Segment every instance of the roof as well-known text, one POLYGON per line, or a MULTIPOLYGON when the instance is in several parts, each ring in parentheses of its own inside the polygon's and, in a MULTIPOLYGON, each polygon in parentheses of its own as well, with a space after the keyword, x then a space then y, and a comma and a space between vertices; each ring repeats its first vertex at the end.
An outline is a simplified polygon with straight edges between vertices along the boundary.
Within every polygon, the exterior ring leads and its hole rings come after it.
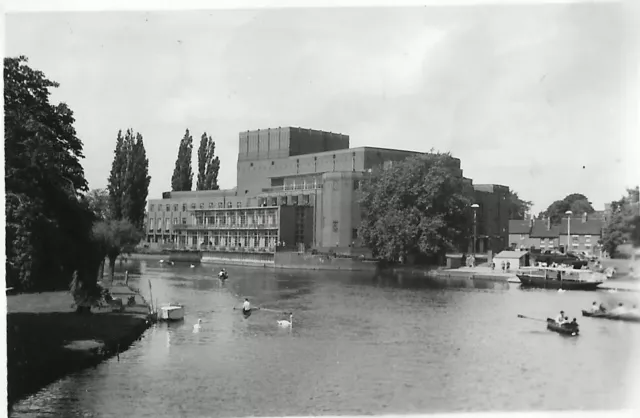
POLYGON ((549 229, 547 227, 547 220, 535 220, 533 226, 531 230, 530 237, 533 238, 559 238, 559 226, 555 225, 551 225, 549 229))
MULTIPOLYGON (((571 219, 571 223, 570 228, 571 235, 602 235, 603 221, 598 219, 590 220, 585 221, 587 222, 582 222, 582 219, 571 219)), ((567 224, 566 220, 560 224, 559 229, 559 235, 567 235, 568 231, 567 224)))
POLYGON ((529 221, 525 220, 509 220, 509 234, 529 234, 531 231, 531 226, 529 221))
POLYGON ((526 251, 502 251, 493 258, 509 258, 511 259, 516 258, 520 258, 524 256, 529 253, 526 251))

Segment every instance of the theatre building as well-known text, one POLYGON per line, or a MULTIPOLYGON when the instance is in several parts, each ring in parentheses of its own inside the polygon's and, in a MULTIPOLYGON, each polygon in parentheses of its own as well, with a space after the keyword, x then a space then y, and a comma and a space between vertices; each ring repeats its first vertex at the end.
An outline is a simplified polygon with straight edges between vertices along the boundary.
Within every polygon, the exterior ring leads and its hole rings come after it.
MULTIPOLYGON (((162 199, 150 199, 148 205, 148 230, 147 239, 150 243, 181 249, 197 249, 202 251, 272 253, 278 248, 297 250, 314 248, 324 252, 330 249, 353 253, 364 249, 356 231, 361 221, 358 200, 360 180, 375 167, 387 165, 421 153, 416 152, 368 147, 349 148, 349 137, 342 134, 291 127, 240 132, 237 168, 237 188, 214 191, 164 192, 162 199)), ((492 215, 491 208, 483 208, 483 236, 494 237, 491 247, 495 246, 495 237, 504 233, 508 238, 508 226, 505 217, 492 215), (496 227, 500 232, 488 230, 496 227)), ((501 194, 500 198, 489 198, 495 188, 486 187, 482 189, 483 201, 492 205, 502 197, 503 189, 496 186, 495 191, 501 194)), ((455 159, 457 175, 463 176, 459 160, 455 159)))

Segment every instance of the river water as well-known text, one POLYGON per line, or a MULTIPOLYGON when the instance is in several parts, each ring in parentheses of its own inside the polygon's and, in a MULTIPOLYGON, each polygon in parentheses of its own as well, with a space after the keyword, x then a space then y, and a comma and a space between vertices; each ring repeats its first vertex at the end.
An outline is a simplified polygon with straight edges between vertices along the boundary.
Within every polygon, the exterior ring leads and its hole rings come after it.
POLYGON ((518 410, 615 409, 628 405, 635 367, 630 358, 640 339, 640 324, 582 318, 579 312, 594 300, 608 302, 631 301, 635 293, 526 291, 505 283, 431 279, 356 273, 283 271, 229 267, 230 278, 224 285, 214 278, 213 266, 163 266, 156 261, 141 261, 128 268, 141 274, 130 281, 146 292, 151 280, 154 300, 183 302, 188 310, 184 324, 157 324, 126 352, 96 367, 64 378, 14 406, 12 417, 60 416, 123 417, 342 415, 518 410), (520 314, 543 319, 563 310, 580 321, 582 334, 575 339, 547 331, 544 323, 516 317, 520 314), (248 296, 254 305, 294 312, 292 330, 278 328, 276 321, 283 317, 275 312, 257 311, 247 320, 235 309, 248 296), (202 317, 203 329, 195 334, 192 326, 202 317))

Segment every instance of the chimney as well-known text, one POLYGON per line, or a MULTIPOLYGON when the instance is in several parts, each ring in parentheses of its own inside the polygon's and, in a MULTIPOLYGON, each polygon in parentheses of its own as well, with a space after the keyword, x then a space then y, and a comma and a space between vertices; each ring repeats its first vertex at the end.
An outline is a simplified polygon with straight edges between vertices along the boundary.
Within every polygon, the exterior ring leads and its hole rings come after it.
POLYGON ((582 223, 585 223, 587 220, 587 212, 584 212, 582 216, 582 223))

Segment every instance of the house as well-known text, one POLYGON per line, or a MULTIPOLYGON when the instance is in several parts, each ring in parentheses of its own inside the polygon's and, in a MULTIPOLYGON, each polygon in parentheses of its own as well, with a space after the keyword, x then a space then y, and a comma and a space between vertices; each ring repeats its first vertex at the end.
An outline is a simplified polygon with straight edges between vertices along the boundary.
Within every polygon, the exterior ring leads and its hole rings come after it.
POLYGON ((560 227, 557 225, 551 225, 549 217, 548 219, 535 220, 530 235, 529 243, 531 244, 529 248, 533 248, 540 249, 541 251, 554 250, 559 249, 559 233, 560 227))
POLYGON ((493 261, 495 264, 496 269, 501 269, 502 263, 508 264, 509 268, 508 270, 515 270, 522 267, 530 265, 530 256, 528 251, 502 251, 494 257, 493 261))
POLYGON ((509 248, 514 249, 521 249, 530 248, 531 244, 529 244, 530 234, 533 222, 532 218, 531 220, 509 220, 509 248))
POLYGON ((589 255, 600 255, 600 246, 599 242, 602 237, 602 233, 604 224, 602 219, 589 219, 585 212, 580 218, 570 220, 570 228, 568 220, 564 220, 559 227, 559 242, 562 247, 566 248, 568 243, 570 233, 571 239, 571 243, 569 251, 576 253, 584 252, 589 255))

